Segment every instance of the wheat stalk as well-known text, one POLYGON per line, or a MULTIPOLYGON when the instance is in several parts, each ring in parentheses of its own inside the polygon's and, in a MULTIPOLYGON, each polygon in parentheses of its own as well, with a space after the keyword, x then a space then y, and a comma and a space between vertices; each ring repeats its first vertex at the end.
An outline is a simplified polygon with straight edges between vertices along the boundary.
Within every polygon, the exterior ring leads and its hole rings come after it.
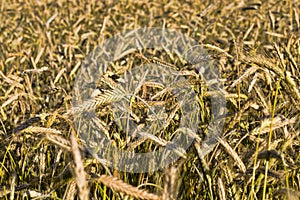
POLYGON ((77 142, 75 137, 72 132, 70 136, 71 145, 71 149, 74 161, 75 168, 74 166, 75 176, 76 181, 79 191, 79 196, 81 200, 89 200, 89 193, 88 184, 85 177, 86 175, 84 169, 83 163, 81 159, 80 150, 79 150, 77 142))
POLYGON ((171 200, 176 199, 177 196, 179 191, 178 191, 180 187, 181 183, 181 180, 177 180, 179 179, 178 175, 180 174, 179 171, 179 167, 176 167, 172 166, 168 169, 166 169, 166 172, 164 186, 164 191, 162 196, 162 200, 171 200))

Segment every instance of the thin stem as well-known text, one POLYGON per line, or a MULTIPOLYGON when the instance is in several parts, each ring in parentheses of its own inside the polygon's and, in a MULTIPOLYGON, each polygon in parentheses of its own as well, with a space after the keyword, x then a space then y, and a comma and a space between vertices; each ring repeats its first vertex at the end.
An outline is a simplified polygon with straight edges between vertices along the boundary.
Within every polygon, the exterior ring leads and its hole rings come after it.
MULTIPOLYGON (((277 83, 273 106, 272 110, 272 114, 270 127, 270 131, 268 139, 267 150, 269 151, 271 147, 272 134, 273 132, 272 130, 274 117, 275 115, 275 111, 277 103, 277 99, 280 87, 280 84, 281 78, 280 78, 277 83)), ((268 176, 269 160, 266 160, 265 171, 264 183, 263 190, 263 198, 261 199, 265 200, 266 198, 266 196, 267 180, 268 176)))

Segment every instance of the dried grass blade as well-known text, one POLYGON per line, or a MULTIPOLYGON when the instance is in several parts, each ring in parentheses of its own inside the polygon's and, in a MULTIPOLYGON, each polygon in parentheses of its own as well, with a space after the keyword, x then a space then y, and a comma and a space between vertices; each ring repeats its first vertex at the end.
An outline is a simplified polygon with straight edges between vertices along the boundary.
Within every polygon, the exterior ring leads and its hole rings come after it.
POLYGON ((244 74, 240 76, 237 80, 234 81, 230 87, 234 87, 241 82, 250 75, 257 71, 259 68, 257 66, 253 65, 253 66, 246 70, 244 74))

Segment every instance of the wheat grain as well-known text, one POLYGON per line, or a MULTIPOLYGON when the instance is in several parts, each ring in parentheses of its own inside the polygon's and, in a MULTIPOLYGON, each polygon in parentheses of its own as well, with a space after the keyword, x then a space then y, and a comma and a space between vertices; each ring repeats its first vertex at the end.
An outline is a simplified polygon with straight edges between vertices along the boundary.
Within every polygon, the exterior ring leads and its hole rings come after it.
POLYGON ((73 180, 69 182, 65 191, 63 199, 68 200, 74 200, 75 198, 76 192, 77 194, 76 182, 77 181, 73 180))
POLYGON ((47 134, 62 135, 61 131, 54 129, 50 128, 38 127, 33 126, 29 126, 29 127, 23 130, 22 131, 22 132, 27 133, 40 133, 47 134))
POLYGON ((233 150, 227 142, 223 139, 219 137, 217 137, 218 142, 224 147, 227 152, 236 162, 236 163, 241 171, 244 173, 246 172, 246 168, 243 162, 236 152, 236 151, 233 150))
POLYGON ((44 137, 49 141, 57 145, 62 148, 68 150, 66 151, 70 151, 71 149, 71 147, 69 146, 71 146, 69 141, 62 137, 63 136, 52 134, 45 134, 44 137))
POLYGON ((148 193, 147 191, 139 189, 120 180, 115 177, 104 175, 102 175, 97 178, 93 178, 92 181, 96 181, 100 182, 114 190, 139 199, 152 200, 159 200, 162 199, 158 196, 154 194, 148 193))
POLYGON ((218 184, 218 192, 220 200, 226 200, 227 198, 226 199, 225 187, 223 182, 221 178, 219 177, 217 182, 218 184))

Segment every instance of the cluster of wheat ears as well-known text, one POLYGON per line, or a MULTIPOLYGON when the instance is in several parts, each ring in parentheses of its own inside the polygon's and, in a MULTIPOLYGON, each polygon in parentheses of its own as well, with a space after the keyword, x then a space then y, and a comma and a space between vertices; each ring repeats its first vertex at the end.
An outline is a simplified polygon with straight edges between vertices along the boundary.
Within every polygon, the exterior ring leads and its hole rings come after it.
POLYGON ((300 5, 297 0, 258 2, 231 1, 200 2, 174 0, 168 1, 87 1, 76 0, 64 1, 26 1, 1 1, 0 10, 0 198, 11 199, 158 199, 284 199, 295 200, 300 198, 300 123, 300 69, 300 5), (215 118, 210 108, 213 104, 210 98, 219 94, 209 89, 211 82, 206 82, 193 65, 164 50, 158 51, 148 49, 142 52, 134 51, 110 63, 109 70, 91 85, 93 92, 92 98, 75 105, 71 98, 77 95, 74 87, 85 58, 100 44, 120 32, 139 27, 160 27, 164 29, 174 29, 194 39, 210 56, 198 58, 199 62, 213 62, 219 73, 218 81, 223 84, 222 93, 225 97, 227 114, 221 117, 224 122, 221 135, 215 138, 216 145, 210 148, 203 143, 210 133, 209 121, 215 118), (108 167, 104 164, 109 158, 97 157, 86 147, 96 139, 100 140, 94 145, 101 149, 104 136, 117 148, 135 153, 150 152, 169 145, 171 139, 177 136, 180 131, 181 105, 171 91, 186 85, 196 93, 199 110, 198 132, 187 132, 194 140, 188 149, 173 148, 179 158, 164 169, 142 173, 123 172, 108 167), (184 81, 168 86, 152 80, 142 82, 127 96, 128 92, 121 86, 125 72, 147 63, 174 70, 184 77, 184 81), (138 139, 129 136, 115 123, 111 104, 125 98, 129 105, 125 110, 140 129, 154 121, 161 124, 159 134, 141 133, 138 139), (81 137, 74 121, 87 117, 84 112, 95 110, 95 117, 90 121, 104 133, 100 138, 86 130, 85 139, 81 137), (166 108, 166 112, 152 115, 151 108, 157 106, 166 108))

